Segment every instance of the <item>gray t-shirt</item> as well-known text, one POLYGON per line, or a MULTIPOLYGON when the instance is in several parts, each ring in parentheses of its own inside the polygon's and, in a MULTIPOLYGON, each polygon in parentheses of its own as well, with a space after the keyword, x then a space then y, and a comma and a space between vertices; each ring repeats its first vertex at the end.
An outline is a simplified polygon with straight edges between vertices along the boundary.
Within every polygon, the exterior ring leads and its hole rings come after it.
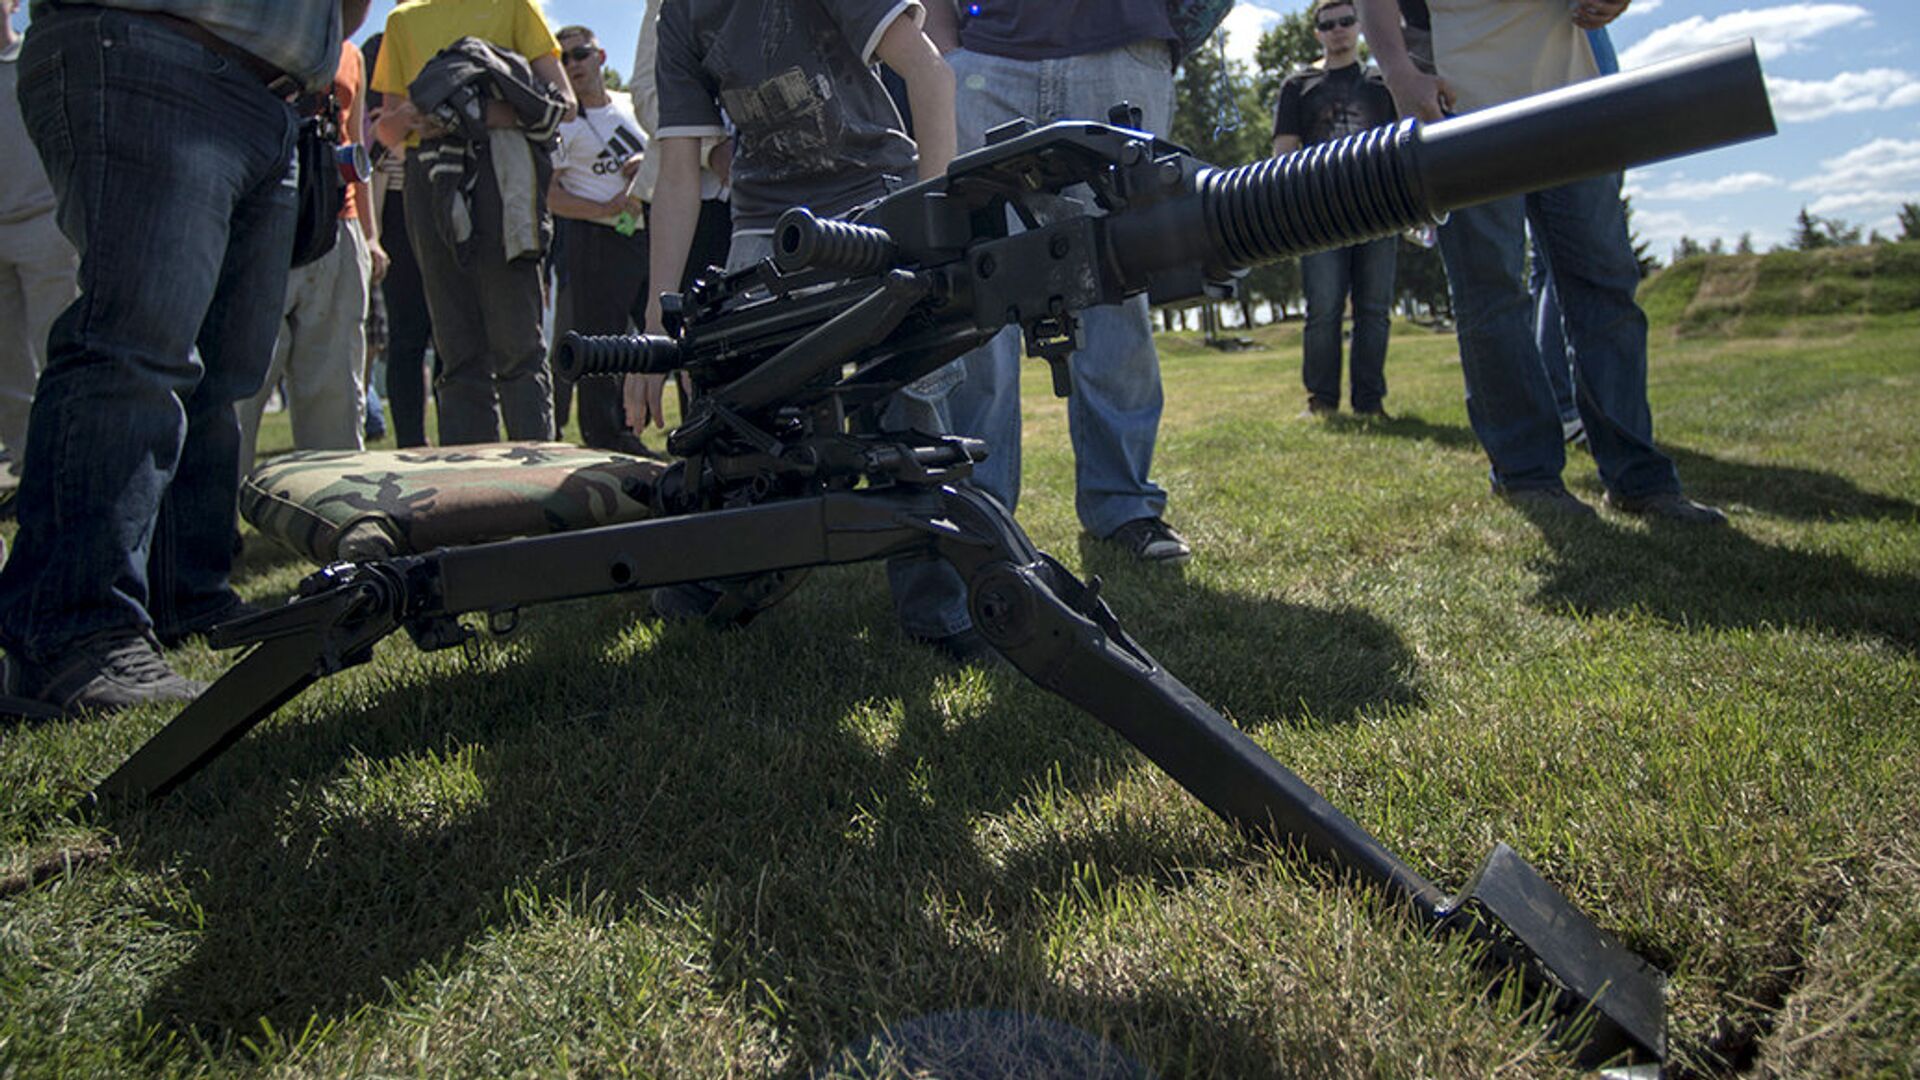
POLYGON ((54 210, 56 201, 38 154, 27 134, 17 99, 18 60, 21 44, 17 41, 12 48, 0 53, 0 224, 11 224, 54 210))
POLYGON ((960 3, 963 21, 960 30, 961 45, 970 51, 1021 60, 1036 61, 1097 53, 1147 40, 1176 41, 1165 0, 1053 0, 1049 2, 960 3))
POLYGON ((785 208, 804 204, 823 216, 836 215, 887 193, 889 176, 912 181, 918 152, 871 64, 882 34, 902 12, 917 20, 925 15, 918 0, 665 0, 660 16, 657 80, 660 120, 656 138, 726 135, 722 109, 736 131, 732 204, 735 232, 767 231, 785 208))

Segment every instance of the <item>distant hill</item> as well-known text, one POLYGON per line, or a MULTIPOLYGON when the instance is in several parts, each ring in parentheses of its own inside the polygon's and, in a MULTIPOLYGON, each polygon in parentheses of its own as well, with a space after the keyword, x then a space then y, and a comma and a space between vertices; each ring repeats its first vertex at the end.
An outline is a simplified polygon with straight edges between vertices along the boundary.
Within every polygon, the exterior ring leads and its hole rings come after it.
POLYGON ((1639 299, 1654 324, 1686 337, 1706 333, 1770 334, 1784 331, 1796 320, 1811 316, 1879 315, 1920 310, 1920 242, 1876 244, 1807 252, 1781 251, 1756 255, 1706 255, 1683 260, 1651 276, 1642 286, 1639 299))

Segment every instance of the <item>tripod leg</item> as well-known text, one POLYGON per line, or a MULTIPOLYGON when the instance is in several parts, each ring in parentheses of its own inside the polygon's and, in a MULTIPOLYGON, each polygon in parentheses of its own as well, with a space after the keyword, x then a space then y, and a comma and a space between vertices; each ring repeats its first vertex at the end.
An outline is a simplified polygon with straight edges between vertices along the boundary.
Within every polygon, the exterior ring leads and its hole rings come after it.
POLYGON ((970 542, 942 540, 938 548, 969 582, 970 606, 979 632, 1025 675, 1112 727, 1220 817, 1257 838, 1298 848, 1321 863, 1355 875, 1407 903, 1434 928, 1470 933, 1489 942, 1489 960, 1518 971, 1531 987, 1555 998, 1557 1013, 1593 1023, 1579 1030, 1582 1058, 1596 1064, 1624 1051, 1661 1060, 1665 1055, 1664 976, 1599 928, 1504 844, 1496 848, 1465 891, 1452 899, 1384 848, 1382 844, 1173 677, 1127 635, 1094 589, 1033 546, 1013 519, 993 498, 970 488, 949 488, 948 513, 970 542))

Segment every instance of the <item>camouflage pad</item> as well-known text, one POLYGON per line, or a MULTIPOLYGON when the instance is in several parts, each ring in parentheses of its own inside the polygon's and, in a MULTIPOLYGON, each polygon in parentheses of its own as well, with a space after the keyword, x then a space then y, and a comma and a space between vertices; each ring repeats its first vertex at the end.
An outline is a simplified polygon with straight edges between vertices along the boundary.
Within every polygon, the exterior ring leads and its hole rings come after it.
POLYGON ((262 533, 322 564, 340 560, 361 560, 516 537, 553 533, 646 518, 655 481, 666 466, 662 462, 559 443, 526 442, 390 451, 301 451, 278 457, 257 467, 241 484, 240 513, 262 533))

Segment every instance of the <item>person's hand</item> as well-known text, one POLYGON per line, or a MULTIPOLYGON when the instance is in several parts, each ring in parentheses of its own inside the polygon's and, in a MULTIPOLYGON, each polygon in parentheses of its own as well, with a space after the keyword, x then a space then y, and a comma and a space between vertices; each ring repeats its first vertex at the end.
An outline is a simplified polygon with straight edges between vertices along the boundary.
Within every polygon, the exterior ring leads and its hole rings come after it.
POLYGON ((370 271, 370 284, 378 284, 385 278, 390 266, 390 258, 378 240, 369 243, 370 271))
POLYGON ((723 139, 712 150, 708 159, 708 167, 719 179, 722 185, 729 183, 733 156, 733 145, 731 139, 723 139))
POLYGON ((623 398, 628 426, 636 435, 643 434, 647 427, 663 428, 665 424, 664 391, 667 376, 656 374, 628 374, 623 385, 623 398))
POLYGON ((1575 25, 1584 30, 1596 30, 1604 27, 1624 13, 1631 0, 1576 0, 1572 7, 1572 18, 1575 25))
POLYGON ((1442 77, 1427 74, 1408 64, 1395 71, 1386 73, 1388 88, 1401 114, 1425 122, 1439 121, 1451 114, 1455 105, 1455 96, 1450 84, 1442 77))
POLYGON ((638 173, 645 155, 637 153, 626 158, 622 163, 620 171, 623 178, 631 179, 638 173))

